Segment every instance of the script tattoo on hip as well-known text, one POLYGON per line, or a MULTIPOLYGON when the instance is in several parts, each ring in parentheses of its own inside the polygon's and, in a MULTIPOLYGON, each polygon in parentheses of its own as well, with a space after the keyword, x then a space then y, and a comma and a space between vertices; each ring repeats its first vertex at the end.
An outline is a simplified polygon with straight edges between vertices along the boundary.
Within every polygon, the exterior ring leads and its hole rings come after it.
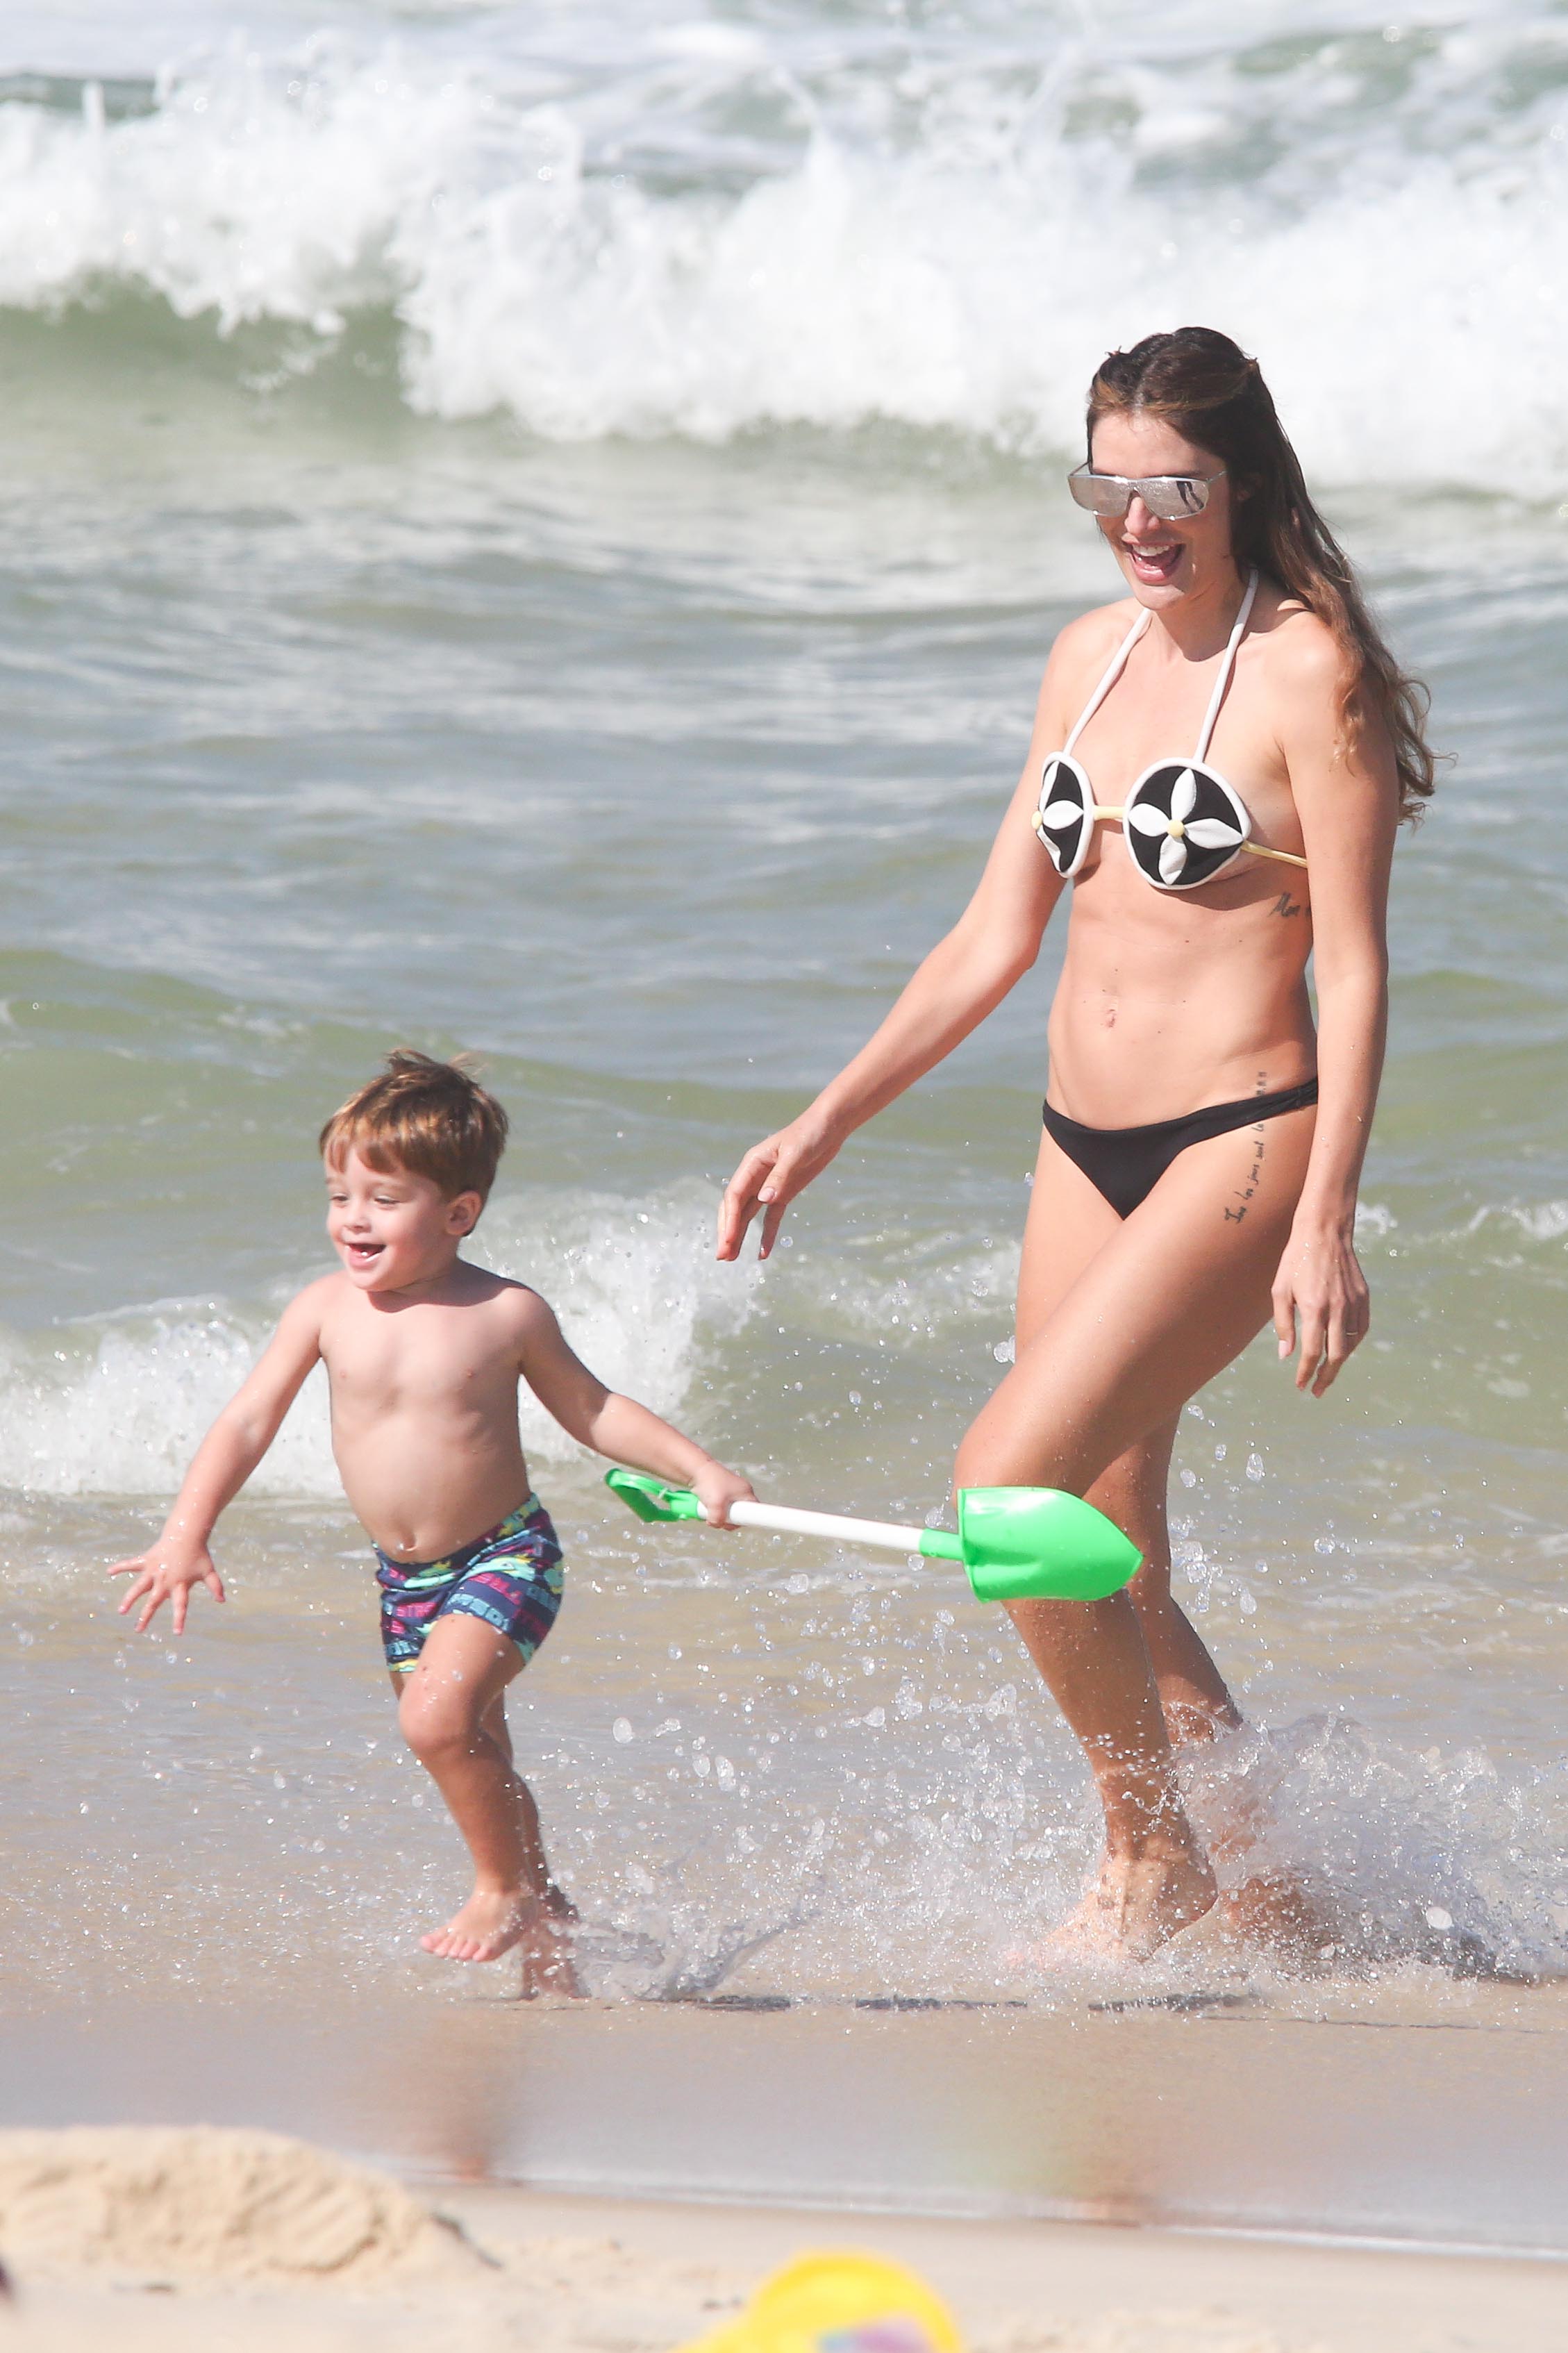
MULTIPOLYGON (((1237 1208, 1226 1207, 1223 1214, 1226 1221, 1242 1222, 1247 1213, 1247 1205, 1254 1197, 1260 1178, 1265 1152, 1266 1123, 1260 1120, 1253 1128, 1253 1162, 1243 1187, 1235 1188, 1236 1197, 1243 1205, 1237 1208)), ((1254 1092, 1260 1096, 1267 1092, 1267 1072, 1258 1072, 1254 1092)))

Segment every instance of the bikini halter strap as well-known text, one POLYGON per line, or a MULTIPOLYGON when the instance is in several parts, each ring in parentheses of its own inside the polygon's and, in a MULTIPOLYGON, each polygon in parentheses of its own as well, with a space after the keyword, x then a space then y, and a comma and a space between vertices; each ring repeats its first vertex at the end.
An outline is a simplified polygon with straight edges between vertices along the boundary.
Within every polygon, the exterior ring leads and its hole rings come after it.
MULTIPOLYGON (((1194 755, 1195 761, 1205 760, 1234 667, 1237 652, 1246 629, 1259 585, 1259 572, 1253 567, 1232 629, 1194 755)), ((1071 754, 1076 742, 1120 678, 1135 643, 1140 639, 1152 617, 1149 607, 1141 611, 1102 675, 1062 747, 1064 756, 1071 754)))
POLYGON ((1237 649, 1248 620, 1259 583, 1258 570, 1253 568, 1227 644, 1194 756, 1195 763, 1205 759, 1221 705, 1231 678, 1237 649))
POLYGON ((1104 672, 1070 733, 1063 748, 1063 756, 1070 755, 1077 740, 1119 679, 1133 647, 1143 632, 1151 618, 1151 611, 1146 608, 1141 611, 1104 672))

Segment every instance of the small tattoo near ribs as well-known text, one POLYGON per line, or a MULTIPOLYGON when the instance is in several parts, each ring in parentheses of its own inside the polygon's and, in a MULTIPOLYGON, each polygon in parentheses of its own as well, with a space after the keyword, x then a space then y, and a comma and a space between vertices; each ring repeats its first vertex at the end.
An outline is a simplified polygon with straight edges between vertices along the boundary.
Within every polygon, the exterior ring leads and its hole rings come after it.
POLYGON ((1294 902, 1288 892, 1280 893, 1271 911, 1274 915, 1282 918, 1290 918, 1301 914, 1304 910, 1304 902, 1294 902))

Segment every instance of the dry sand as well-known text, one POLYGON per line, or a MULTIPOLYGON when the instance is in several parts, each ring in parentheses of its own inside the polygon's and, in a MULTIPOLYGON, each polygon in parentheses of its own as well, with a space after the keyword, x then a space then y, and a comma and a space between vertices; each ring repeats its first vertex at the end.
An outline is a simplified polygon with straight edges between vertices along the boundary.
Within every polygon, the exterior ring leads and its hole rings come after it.
POLYGON ((0 2309, 0 2353, 668 2353, 732 2312, 764 2273, 808 2245, 863 2245, 911 2263, 952 2302, 972 2353, 1533 2353, 1568 2342, 1568 2264, 1325 2248, 1251 2240, 1036 2223, 972 2223, 570 2199, 493 2187, 448 2189, 417 2199, 388 2179, 279 2136, 240 2130, 130 2128, 0 2133, 0 2245, 16 2292, 0 2309))

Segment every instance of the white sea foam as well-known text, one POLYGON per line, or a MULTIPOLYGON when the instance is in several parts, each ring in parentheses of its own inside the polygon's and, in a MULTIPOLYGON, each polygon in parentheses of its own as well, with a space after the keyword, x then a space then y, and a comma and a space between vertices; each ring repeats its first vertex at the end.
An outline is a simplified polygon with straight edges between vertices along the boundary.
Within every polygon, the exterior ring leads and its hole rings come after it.
POLYGON ((328 343, 354 311, 395 308, 409 401, 442 418, 508 410, 538 433, 566 438, 671 432, 710 438, 789 421, 846 428, 878 416, 1029 447, 1074 441, 1085 372, 1107 344, 1195 317, 1228 327, 1261 353, 1308 461, 1327 476, 1512 482, 1524 448, 1536 489, 1568 484, 1568 424, 1554 393, 1568 329, 1568 108, 1553 80, 1568 54, 1568 24, 1531 5, 1436 28, 1371 28, 1267 44, 1268 11, 1191 10, 1156 37, 1043 8, 1010 33, 977 5, 968 39, 853 37, 803 5, 794 24, 651 26, 633 8, 620 38, 592 11, 571 57, 569 23, 552 20, 531 61, 408 47, 366 55, 321 39, 291 53, 237 50, 167 75, 152 113, 107 122, 90 92, 80 115, 16 100, 0 108, 0 302, 47 310, 129 287, 225 326, 272 319, 328 343))
MULTIPOLYGON (((43 1345, 10 1337, 0 1370, 0 1485, 46 1495, 170 1494, 208 1424, 250 1368, 282 1297, 264 1307, 182 1303, 56 1330, 43 1345)), ((571 1343, 604 1378, 667 1414, 678 1413, 711 1341, 744 1324, 756 1292, 757 1270, 718 1267, 711 1257, 712 1196, 694 1184, 643 1201, 599 1196, 511 1197, 496 1201, 484 1229, 490 1262, 535 1284, 556 1308, 571 1343)), ((339 1493, 329 1441, 324 1377, 313 1373, 252 1483, 253 1493, 322 1499, 339 1493)), ((551 1460, 571 1456, 575 1446, 524 1389, 521 1417, 525 1447, 551 1460)))
MULTIPOLYGON (((47 1349, 10 1341, 0 1381, 0 1485, 46 1495, 173 1494, 206 1427, 246 1376, 266 1336, 266 1319, 217 1305, 182 1304, 51 1334, 47 1349)), ((252 1486, 271 1494, 318 1497, 336 1493, 321 1376, 311 1376, 252 1486)))
POLYGON ((1501 1218, 1509 1220, 1530 1240, 1543 1242, 1558 1241, 1568 1236, 1568 1201, 1549 1200, 1544 1202, 1483 1206, 1470 1220, 1467 1231, 1475 1232, 1485 1224, 1501 1218))
MULTIPOLYGON (((607 1382, 667 1415, 678 1415, 710 1347, 746 1324, 764 1277, 756 1263, 720 1264, 711 1254, 717 1193, 694 1179, 645 1199, 595 1193, 530 1191, 494 1203, 481 1229, 489 1263, 539 1288, 550 1301, 574 1349, 607 1382)), ((572 1443, 525 1391, 522 1413, 523 1440, 531 1450, 557 1458, 574 1451, 572 1443)))

